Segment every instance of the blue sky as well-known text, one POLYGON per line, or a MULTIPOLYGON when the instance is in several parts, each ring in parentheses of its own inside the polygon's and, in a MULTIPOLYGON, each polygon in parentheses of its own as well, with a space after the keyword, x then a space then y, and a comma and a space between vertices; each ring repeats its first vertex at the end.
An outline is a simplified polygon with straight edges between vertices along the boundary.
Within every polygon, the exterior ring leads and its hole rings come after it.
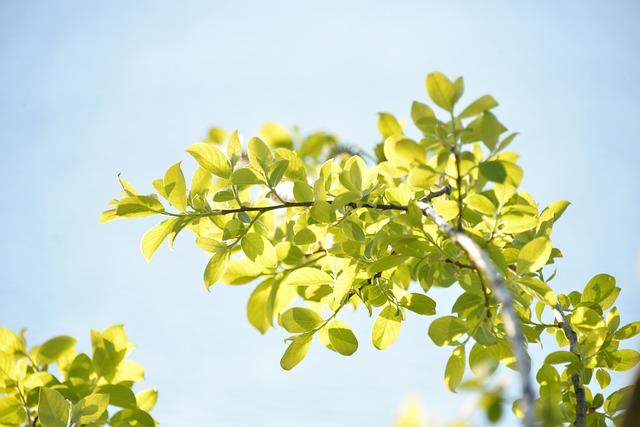
POLYGON ((144 192, 152 192, 151 182, 177 161, 190 162, 184 148, 203 138, 210 126, 218 125, 250 137, 268 119, 309 132, 322 129, 337 133, 346 141, 369 149, 377 142, 376 113, 385 111, 408 118, 412 100, 427 101, 423 77, 434 70, 466 78, 466 103, 489 92, 502 104, 495 112, 508 129, 521 133, 513 146, 525 171, 523 185, 542 205, 563 198, 573 203, 554 231, 554 244, 564 252, 555 284, 562 291, 581 289, 591 276, 603 272, 615 275, 623 291, 618 305, 624 324, 636 319, 640 301, 637 217, 640 176, 637 124, 640 116, 640 5, 634 1, 535 2, 411 1, 386 2, 204 1, 20 1, 0 0, 0 164, 3 180, 0 214, 3 238, 0 244, 0 324, 16 330, 26 326, 31 345, 58 334, 79 336, 81 349, 88 350, 89 330, 123 322, 131 340, 139 345, 131 357, 147 368, 147 385, 160 387, 160 400, 153 414, 166 425, 279 425, 388 425, 406 395, 418 395, 434 420, 452 420, 468 397, 446 393, 441 374, 450 350, 433 347, 427 335, 428 320, 415 317, 405 324, 399 340, 388 351, 378 352, 368 343, 370 321, 362 311, 347 319, 360 337, 360 351, 346 359, 314 345, 307 359, 292 372, 282 372, 277 363, 285 348, 280 331, 261 336, 245 320, 245 304, 251 287, 216 287, 207 294, 200 279, 207 260, 186 234, 178 239, 174 253, 163 247, 149 265, 139 252, 139 240, 153 220, 97 224, 108 200, 118 196, 118 172, 144 192))

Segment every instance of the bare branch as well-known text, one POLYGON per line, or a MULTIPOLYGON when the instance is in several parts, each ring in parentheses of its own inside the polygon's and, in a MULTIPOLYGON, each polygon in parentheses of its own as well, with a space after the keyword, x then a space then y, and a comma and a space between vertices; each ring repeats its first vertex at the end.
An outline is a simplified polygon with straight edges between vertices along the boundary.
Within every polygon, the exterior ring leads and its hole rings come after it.
MULTIPOLYGON (((579 374, 575 373, 571 375, 572 383, 576 397, 576 417, 574 423, 573 423, 575 427, 585 427, 586 423, 586 404, 585 391, 579 374)), ((570 351, 576 355, 580 359, 582 359, 577 347, 577 335, 570 325, 560 304, 556 302, 556 306, 552 308, 555 317, 565 336, 569 342, 570 351)))
POLYGON ((522 384, 522 397, 524 417, 523 426, 530 427, 534 426, 534 396, 529 374, 531 369, 526 348, 524 337, 517 314, 514 309, 512 296, 500 274, 486 252, 465 232, 454 228, 437 213, 430 204, 420 201, 418 204, 424 215, 431 219, 438 227, 440 231, 465 252, 478 273, 482 275, 502 305, 502 315, 505 331, 511 342, 522 384))

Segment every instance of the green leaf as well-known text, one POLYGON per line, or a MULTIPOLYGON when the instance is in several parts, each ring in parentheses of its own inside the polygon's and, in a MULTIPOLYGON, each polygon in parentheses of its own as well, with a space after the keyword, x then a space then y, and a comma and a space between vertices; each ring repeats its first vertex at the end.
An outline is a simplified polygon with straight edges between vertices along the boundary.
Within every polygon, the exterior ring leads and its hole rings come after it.
POLYGON ((553 365, 554 364, 571 364, 580 365, 582 363, 577 355, 569 351, 556 351, 549 354, 545 359, 544 363, 553 365))
POLYGON ((349 293, 352 289, 357 272, 357 266, 354 262, 354 264, 347 266, 343 270, 337 278, 335 282, 333 291, 334 297, 337 302, 341 302, 349 293))
POLYGON ((358 349, 358 343, 357 339, 349 327, 341 321, 334 319, 327 327, 328 336, 331 344, 336 351, 342 355, 349 356, 353 354, 358 349))
POLYGON ((389 347, 397 338, 399 334, 401 326, 402 316, 398 309, 388 304, 380 313, 374 322, 372 330, 372 342, 375 347, 380 350, 383 350, 389 347))
POLYGON ((403 133, 402 127, 398 122, 393 115, 386 113, 379 113, 378 125, 378 129, 384 140, 390 136, 403 133))
POLYGON ((423 294, 417 293, 410 293, 403 296, 400 302, 400 305, 414 312, 419 314, 428 316, 436 314, 436 302, 431 298, 423 294))
POLYGON ((109 396, 109 404, 118 407, 128 409, 137 409, 137 403, 136 398, 133 392, 130 388, 123 385, 109 384, 97 386, 95 393, 102 393, 109 396))
POLYGON ((57 336, 47 341, 39 347, 38 360, 39 364, 48 364, 56 362, 59 358, 67 352, 73 349, 77 341, 76 339, 70 336, 57 336))
POLYGON ((144 234, 141 241, 141 250, 145 259, 149 261, 165 239, 173 230, 180 218, 175 217, 166 220, 156 225, 144 234))
POLYGON ((497 208, 491 200, 482 194, 475 193, 468 196, 464 199, 465 204, 470 208, 479 212, 485 215, 495 215, 497 208))
POLYGON ((613 335, 614 339, 621 340, 628 339, 639 334, 640 332, 640 321, 637 321, 626 325, 622 327, 613 335))
POLYGON ((459 116, 459 118, 467 118, 479 115, 486 111, 496 107, 500 104, 490 95, 485 95, 475 101, 466 108, 459 116))
POLYGON ((582 293, 581 302, 587 302, 600 303, 610 297, 615 289, 616 281, 614 277, 606 274, 598 274, 591 279, 585 287, 582 293))
POLYGON ((481 128, 482 140, 489 149, 493 151, 498 141, 501 134, 507 130, 496 118, 491 112, 485 111, 483 115, 482 126, 481 128))
POLYGON ((280 318, 282 325, 288 332, 295 333, 300 333, 312 331, 323 323, 322 317, 316 312, 308 308, 300 307, 293 307, 282 313, 280 318))
POLYGON ((624 349, 622 350, 617 350, 614 352, 614 357, 617 361, 614 366, 611 367, 612 370, 619 372, 627 371, 633 368, 640 360, 640 353, 634 350, 628 349, 624 349))
POLYGON ((290 370, 303 360, 308 352, 314 334, 301 334, 296 337, 287 348, 280 362, 281 367, 286 370, 290 370))
POLYGON ((435 72, 427 75, 426 83, 427 91, 431 99, 435 104, 449 112, 452 112, 456 96, 456 91, 454 86, 448 78, 439 72, 435 72))
POLYGON ((426 151, 424 147, 412 140, 403 136, 398 135, 386 139, 383 146, 384 154, 388 161, 396 166, 401 167, 406 169, 410 168, 412 164, 424 164, 426 160, 426 151))
POLYGON ((121 200, 117 203, 115 212, 118 217, 137 218, 155 215, 164 211, 164 207, 156 198, 147 196, 131 196, 133 197, 128 197, 121 200))
POLYGON ((261 139, 254 137, 249 140, 248 145, 248 154, 249 160, 252 166, 257 170, 261 170, 265 173, 268 173, 270 165, 273 159, 271 151, 269 148, 261 139))
POLYGON ((517 282, 524 291, 552 307, 556 306, 557 300, 555 292, 544 282, 536 278, 530 277, 525 277, 523 278, 519 278, 517 282))
POLYGON ((82 399, 73 406, 71 414, 71 424, 89 424, 99 419, 103 412, 106 410, 109 403, 109 396, 106 394, 92 394, 82 399))
POLYGON ((207 290, 213 285, 218 282, 225 272, 229 264, 230 256, 230 251, 222 251, 214 254, 211 258, 205 269, 204 276, 204 282, 207 290))
POLYGON ((218 148, 211 144, 202 142, 193 144, 186 150, 196 161, 200 166, 208 172, 222 178, 229 178, 231 174, 231 166, 228 159, 225 156, 218 148))
POLYGON ((70 405, 60 392, 49 388, 42 387, 39 394, 38 411, 38 415, 39 421, 43 427, 67 427, 69 421, 70 405))
POLYGON ((295 181, 294 184, 293 191, 294 199, 298 202, 312 202, 314 199, 314 195, 312 187, 308 183, 301 181, 295 181))
POLYGON ((265 267, 276 267, 278 262, 276 251, 271 242, 265 237, 257 233, 248 233, 241 239, 241 245, 244 252, 249 259, 265 267))
POLYGON ((498 347, 494 345, 487 346, 477 343, 475 343, 472 348, 469 355, 469 365, 471 370, 477 377, 482 378, 493 373, 499 365, 500 361, 500 355, 498 347))
POLYGON ((473 292, 463 292, 458 298, 455 302, 451 309, 452 313, 459 313, 472 308, 478 307, 484 305, 484 298, 483 296, 473 292))
POLYGON ((259 284, 250 295, 247 305, 247 317, 250 324, 263 334, 272 326, 273 308, 274 286, 277 286, 275 280, 271 278, 259 284))
POLYGON ((436 345, 441 346, 449 345, 467 332, 466 324, 458 318, 453 316, 444 316, 433 321, 429 328, 428 334, 436 345))
POLYGON ((278 159, 272 164, 268 182, 271 187, 276 187, 280 182, 284 176, 287 170, 289 164, 289 160, 285 159, 278 159))
POLYGON ((135 196, 139 195, 139 192, 128 182, 122 178, 120 174, 118 174, 118 179, 121 186, 123 190, 122 195, 123 193, 123 197, 128 197, 135 196))
POLYGON ((154 388, 149 388, 136 393, 135 395, 138 408, 144 411, 149 412, 155 405, 157 401, 158 394, 158 390, 154 388))
POLYGON ((12 331, 4 327, 0 327, 0 352, 5 352, 12 355, 16 353, 22 354, 26 354, 26 349, 24 344, 22 340, 12 331))
POLYGON ((0 396, 0 426, 5 426, 10 427, 23 425, 26 415, 23 405, 16 397, 4 395, 6 396, 0 396))
POLYGON ((155 427, 155 423, 152 417, 147 412, 140 409, 131 408, 133 409, 125 409, 114 414, 109 423, 112 427, 128 427, 132 426, 139 427, 155 427))
POLYGON ((238 162, 242 157, 242 146, 238 135, 238 131, 236 129, 230 136, 227 145, 227 154, 231 164, 232 170, 238 162))
POLYGON ((456 388, 460 385, 464 372, 466 363, 465 350, 464 345, 460 345, 454 349, 447 363, 444 374, 445 384, 448 390, 455 392, 456 388))
POLYGON ((552 244, 548 238, 543 236, 532 240, 523 247, 518 255, 517 264, 517 274, 525 274, 531 272, 535 272, 541 269, 548 261, 551 254, 552 244))
POLYGON ((632 386, 628 386, 613 392, 606 398, 604 405, 604 409, 607 415, 612 415, 621 410, 625 409, 627 405, 629 397, 632 391, 632 386))
POLYGON ((262 127, 259 132, 260 136, 269 146, 274 147, 282 147, 290 149, 293 147, 293 142, 290 134, 288 130, 283 126, 277 123, 273 122, 266 122, 262 127))
POLYGON ((367 272, 369 275, 373 275, 376 273, 396 268, 400 265, 406 262, 411 256, 405 255, 390 255, 385 257, 384 257, 377 260, 367 266, 367 272))
POLYGON ((432 109, 428 106, 419 102, 414 101, 412 105, 411 112, 411 116, 417 128, 421 130, 425 135, 431 134, 435 132, 437 121, 435 114, 432 109))
POLYGON ((166 173, 163 182, 165 194, 167 199, 171 205, 183 212, 185 212, 187 207, 187 190, 185 178, 180 167, 180 162, 179 162, 169 168, 166 173))
POLYGON ((229 183, 235 185, 248 185, 263 184, 265 180, 257 174, 256 171, 249 167, 246 167, 234 170, 229 179, 229 183))
POLYGON ((286 280, 286 285, 302 286, 325 285, 334 284, 334 279, 330 275, 316 268, 310 267, 303 267, 297 269, 290 273, 286 280))
POLYGON ((594 310, 588 307, 581 306, 575 309, 570 318, 570 322, 574 329, 585 334, 586 334, 597 329, 606 327, 605 323, 600 314, 594 310))
POLYGON ((263 267, 247 259, 240 258, 238 259, 232 259, 229 263, 223 275, 219 280, 220 283, 232 285, 238 285, 247 283, 251 281, 262 274, 263 270, 263 267))
POLYGON ((601 389, 603 389, 603 390, 609 385, 611 381, 611 377, 609 373, 604 369, 598 369, 595 373, 596 379, 601 389))

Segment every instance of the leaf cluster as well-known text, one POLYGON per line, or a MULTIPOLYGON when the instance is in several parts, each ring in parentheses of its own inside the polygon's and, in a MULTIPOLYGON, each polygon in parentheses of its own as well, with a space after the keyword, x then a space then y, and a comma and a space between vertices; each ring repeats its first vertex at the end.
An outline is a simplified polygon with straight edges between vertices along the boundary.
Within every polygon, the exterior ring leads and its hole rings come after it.
MULTIPOLYGON (((315 337, 327 349, 349 357, 360 345, 353 331, 338 316, 342 308, 363 309, 373 319, 370 340, 377 349, 384 350, 396 341, 403 323, 412 314, 434 317, 438 303, 428 295, 432 287, 447 288, 457 296, 450 313, 441 313, 431 323, 427 333, 436 346, 453 348, 444 371, 445 386, 453 392, 461 386, 468 366, 474 377, 464 384, 486 381, 501 364, 515 370, 516 355, 503 316, 504 306, 477 263, 441 225, 469 236, 486 254, 509 289, 526 344, 540 343, 543 332, 554 334, 561 349, 548 355, 538 373, 539 395, 537 413, 548 425, 567 423, 579 415, 583 399, 589 407, 590 426, 610 417, 618 424, 624 390, 615 392, 606 399, 587 388, 594 373, 601 389, 609 384, 609 371, 626 371, 638 363, 638 352, 618 348, 620 341, 637 334, 637 322, 619 328, 619 316, 613 304, 620 290, 611 276, 598 275, 582 291, 558 296, 549 284, 556 274, 549 271, 562 253, 551 241, 552 229, 570 203, 561 200, 542 208, 528 192, 519 188, 523 175, 516 152, 506 151, 517 135, 509 132, 492 111, 499 105, 491 95, 484 95, 456 113, 465 86, 462 77, 452 82, 440 72, 426 77, 426 90, 432 102, 446 112, 443 120, 429 105, 415 101, 409 115, 421 137, 412 139, 404 132, 405 123, 388 113, 380 113, 377 126, 383 140, 375 149, 377 161, 370 167, 361 156, 349 152, 324 160, 322 155, 333 154, 341 143, 325 134, 302 137, 272 123, 262 128, 263 138, 255 137, 243 145, 238 134, 215 130, 207 140, 186 149, 198 165, 188 187, 179 163, 169 168, 164 177, 153 182, 157 195, 141 195, 132 185, 120 178, 123 193, 102 216, 100 221, 156 215, 167 217, 143 236, 141 247, 147 261, 167 237, 171 246, 177 234, 186 228, 196 234, 196 244, 211 255, 203 275, 206 289, 217 283, 255 285, 247 305, 247 320, 262 333, 277 324, 291 334, 280 364, 287 371, 303 361, 315 337), (436 214, 429 218, 423 203, 436 214)), ((502 398, 493 390, 485 401, 489 420, 498 420, 502 398)), ((517 401, 513 411, 523 416, 517 401)))
POLYGON ((63 427, 100 426, 107 425, 115 427, 142 426, 153 427, 158 423, 148 414, 157 401, 157 390, 151 388, 134 393, 132 387, 144 378, 143 366, 127 358, 135 346, 129 342, 122 326, 116 325, 99 332, 91 329, 92 354, 77 353, 75 349, 76 339, 70 336, 58 336, 28 350, 23 331, 18 335, 8 329, 0 327, 0 427, 22 426, 63 427))

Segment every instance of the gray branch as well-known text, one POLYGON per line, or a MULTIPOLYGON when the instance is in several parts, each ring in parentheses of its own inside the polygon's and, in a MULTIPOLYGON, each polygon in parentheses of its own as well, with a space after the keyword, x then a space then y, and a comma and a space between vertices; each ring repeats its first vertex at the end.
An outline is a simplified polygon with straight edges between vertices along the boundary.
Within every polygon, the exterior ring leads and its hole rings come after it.
POLYGON ((524 416, 523 425, 527 427, 534 427, 534 395, 529 374, 531 369, 524 337, 517 314, 514 309, 512 296, 505 282, 486 252, 465 232, 454 228, 435 212, 431 204, 421 200, 417 203, 424 215, 431 219, 438 227, 440 231, 465 252, 477 272, 483 276, 498 300, 502 305, 502 317, 505 331, 511 342, 516 360, 517 371, 520 375, 522 387, 522 399, 524 416))
MULTIPOLYGON (((576 398, 576 417, 574 423, 574 427, 585 427, 586 423, 586 402, 585 391, 579 374, 575 373, 571 375, 572 383, 576 398)), ((565 336, 569 342, 570 350, 573 353, 581 359, 580 353, 577 347, 577 336, 575 332, 571 327, 560 304, 558 303, 552 309, 559 326, 561 327, 565 336)))

